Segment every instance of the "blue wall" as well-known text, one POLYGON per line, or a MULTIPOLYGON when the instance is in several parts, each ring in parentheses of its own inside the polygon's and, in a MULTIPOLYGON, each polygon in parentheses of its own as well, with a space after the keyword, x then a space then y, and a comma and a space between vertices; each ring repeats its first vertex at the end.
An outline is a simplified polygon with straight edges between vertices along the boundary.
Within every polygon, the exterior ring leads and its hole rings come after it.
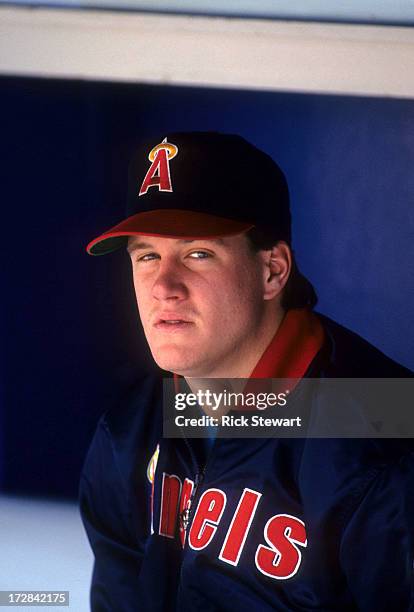
POLYGON ((414 306, 414 101, 273 93, 4 78, 0 80, 4 125, 2 136, 3 158, 2 199, 2 303, 1 326, 4 337, 0 377, 3 401, 0 414, 3 431, 0 477, 2 489, 48 495, 75 496, 80 466, 99 414, 121 396, 139 370, 153 367, 137 319, 127 259, 123 252, 99 259, 87 256, 83 249, 89 240, 122 217, 126 190, 126 168, 134 142, 148 136, 179 129, 211 129, 239 133, 274 156, 286 172, 291 188, 295 252, 301 269, 313 282, 320 296, 319 310, 358 332, 399 362, 414 369, 414 337, 412 321, 414 306))

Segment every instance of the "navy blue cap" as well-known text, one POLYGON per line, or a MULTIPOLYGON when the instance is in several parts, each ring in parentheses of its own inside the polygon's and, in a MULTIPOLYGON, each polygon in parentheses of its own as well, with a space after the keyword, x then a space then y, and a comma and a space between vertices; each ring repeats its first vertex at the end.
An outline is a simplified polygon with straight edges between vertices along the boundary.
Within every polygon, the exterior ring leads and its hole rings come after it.
POLYGON ((142 144, 134 155, 129 166, 127 218, 90 242, 87 247, 88 254, 97 255, 105 254, 126 245, 129 236, 146 235, 180 238, 213 238, 241 233, 255 227, 266 231, 271 229, 272 236, 291 244, 291 221, 288 186, 284 174, 272 158, 239 136, 212 132, 182 132, 169 134, 142 144))

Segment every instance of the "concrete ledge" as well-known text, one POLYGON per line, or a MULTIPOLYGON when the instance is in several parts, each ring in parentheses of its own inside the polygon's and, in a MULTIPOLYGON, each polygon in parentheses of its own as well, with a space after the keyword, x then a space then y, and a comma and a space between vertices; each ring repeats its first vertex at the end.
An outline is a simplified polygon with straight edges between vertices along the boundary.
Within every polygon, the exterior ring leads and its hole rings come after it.
POLYGON ((2 7, 0 11, 0 74, 85 79, 179 85, 290 91, 302 92, 414 98, 414 29, 397 27, 328 24, 207 17, 102 12, 85 10, 12 8, 2 7))

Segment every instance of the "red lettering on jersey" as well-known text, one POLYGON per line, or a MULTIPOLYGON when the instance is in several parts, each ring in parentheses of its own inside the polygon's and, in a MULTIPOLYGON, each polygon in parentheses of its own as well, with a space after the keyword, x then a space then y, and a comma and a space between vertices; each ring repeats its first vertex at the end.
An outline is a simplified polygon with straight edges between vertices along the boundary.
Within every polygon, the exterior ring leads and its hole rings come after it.
POLYGON ((269 546, 259 545, 256 552, 255 559, 256 566, 260 572, 272 578, 283 580, 291 577, 297 572, 301 562, 302 556, 300 550, 297 545, 307 547, 307 538, 304 523, 299 519, 293 516, 285 514, 280 514, 270 518, 265 527, 264 534, 266 540, 269 546))
POLYGON ((218 558, 227 563, 237 566, 259 502, 262 494, 250 489, 245 488, 240 499, 218 558))
POLYGON ((169 162, 171 156, 169 149, 159 144, 151 165, 147 172, 140 189, 139 196, 146 194, 150 187, 157 187, 160 191, 169 192, 173 191, 171 182, 169 162))
POLYGON ((188 515, 190 508, 190 501, 194 486, 194 482, 190 479, 186 478, 183 485, 181 495, 179 507, 179 514, 180 518, 179 525, 179 534, 181 543, 183 548, 185 544, 188 515))
POLYGON ((176 529, 178 506, 181 489, 181 481, 179 477, 175 475, 170 475, 163 473, 160 516, 159 533, 161 535, 170 538, 174 538, 176 529))
POLYGON ((189 532, 189 545, 194 550, 200 550, 206 547, 211 541, 214 536, 226 505, 227 500, 225 493, 218 489, 209 489, 202 494, 189 532))

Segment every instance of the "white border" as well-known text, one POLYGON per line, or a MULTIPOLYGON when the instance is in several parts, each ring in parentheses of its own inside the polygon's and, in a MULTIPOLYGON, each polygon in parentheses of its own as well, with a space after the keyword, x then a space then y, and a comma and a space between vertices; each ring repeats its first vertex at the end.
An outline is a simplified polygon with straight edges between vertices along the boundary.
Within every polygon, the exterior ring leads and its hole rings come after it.
POLYGON ((414 28, 291 22, 213 17, 199 17, 54 9, 37 9, 0 7, 0 74, 28 76, 85 79, 177 85, 256 89, 320 93, 403 97, 414 98, 414 28))

